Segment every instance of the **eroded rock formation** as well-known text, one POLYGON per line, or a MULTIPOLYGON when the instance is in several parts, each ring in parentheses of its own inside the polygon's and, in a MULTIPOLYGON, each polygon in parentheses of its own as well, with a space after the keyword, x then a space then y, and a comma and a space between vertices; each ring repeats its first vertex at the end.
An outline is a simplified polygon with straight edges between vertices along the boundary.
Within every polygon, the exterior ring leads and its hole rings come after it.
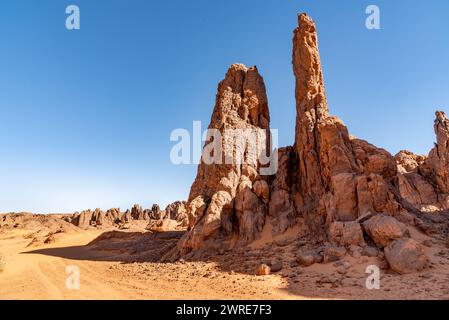
POLYGON ((242 133, 258 133, 262 130, 269 130, 269 119, 268 104, 264 82, 256 67, 248 68, 241 64, 234 64, 229 69, 224 80, 219 84, 215 105, 209 127, 210 136, 206 142, 203 151, 203 156, 214 156, 214 163, 207 163, 203 157, 198 169, 198 173, 192 187, 186 207, 189 220, 190 231, 181 241, 179 246, 180 252, 187 252, 204 246, 206 240, 212 237, 227 239, 233 234, 238 236, 238 241, 246 243, 255 239, 262 230, 268 210, 269 192, 268 184, 259 174, 258 152, 267 148, 268 140, 257 136, 256 145, 250 145, 246 139, 242 139, 242 133), (210 148, 218 143, 220 150, 215 149, 212 153, 222 151, 221 153, 211 154, 210 148))
MULTIPOLYGON (((320 262, 332 262, 348 254, 355 256, 384 256, 393 269, 401 273, 423 270, 428 261, 423 246, 410 238, 409 226, 431 233, 436 231, 425 212, 449 209, 449 123, 443 112, 437 112, 435 124, 437 143, 427 158, 403 150, 394 157, 385 150, 350 135, 347 128, 339 118, 329 114, 319 53, 316 26, 309 16, 301 13, 293 37, 293 69, 296 81, 296 123, 295 142, 293 146, 279 149, 277 159, 278 169, 275 175, 263 176, 257 161, 228 164, 208 164, 201 162, 186 205, 190 229, 171 253, 165 257, 171 259, 205 249, 213 249, 243 245, 257 239, 269 220, 273 237, 296 225, 305 226, 306 234, 298 235, 298 239, 308 238, 299 242, 298 263, 305 265, 320 262)), ((220 83, 209 128, 216 129, 223 133, 228 129, 243 129, 248 128, 269 129, 268 103, 263 80, 255 67, 249 68, 235 63, 229 69, 224 80, 220 83)), ((247 144, 239 144, 236 152, 224 152, 221 156, 235 159, 239 153, 247 155, 249 150, 247 144)), ((207 153, 214 139, 206 141, 203 151, 207 153)), ((227 142, 226 138, 221 138, 222 144, 227 142)))
POLYGON ((401 197, 417 209, 424 212, 434 212, 449 209, 449 148, 449 121, 446 117, 445 113, 437 110, 434 127, 437 142, 432 150, 430 151, 428 156, 416 155, 409 151, 400 151, 395 157, 398 167, 398 180, 401 197))
POLYGON ((85 229, 89 227, 97 227, 106 228, 115 226, 118 227, 123 227, 134 221, 139 222, 148 223, 148 230, 153 226, 157 225, 160 230, 168 231, 184 228, 188 225, 187 213, 186 212, 185 203, 179 201, 168 205, 166 210, 161 211, 159 206, 154 204, 151 209, 143 209, 141 205, 135 204, 132 209, 121 212, 119 208, 111 208, 105 212, 100 209, 82 211, 81 213, 76 213, 71 217, 66 217, 67 221, 81 228, 85 229))
POLYGON ((297 174, 298 186, 295 197, 297 209, 308 219, 309 225, 317 230, 325 230, 321 226, 325 224, 329 225, 335 221, 353 221, 370 212, 383 212, 394 213, 402 210, 390 189, 397 170, 394 159, 387 151, 378 148, 362 140, 356 139, 350 136, 346 127, 339 118, 329 115, 318 48, 316 28, 310 17, 302 13, 299 17, 299 27, 294 31, 293 46, 293 65, 296 81, 296 107, 297 111, 295 149, 299 162, 297 174))

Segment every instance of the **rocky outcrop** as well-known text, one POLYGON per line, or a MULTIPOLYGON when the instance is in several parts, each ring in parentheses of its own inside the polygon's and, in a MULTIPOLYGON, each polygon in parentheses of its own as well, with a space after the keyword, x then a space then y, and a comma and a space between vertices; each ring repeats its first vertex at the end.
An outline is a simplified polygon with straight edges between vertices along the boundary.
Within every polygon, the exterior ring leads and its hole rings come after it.
POLYGON ((165 216, 165 212, 160 209, 159 205, 155 204, 154 203, 151 209, 152 210, 146 210, 148 218, 152 220, 159 220, 164 218, 165 216))
POLYGON ((85 210, 78 214, 79 215, 75 214, 74 220, 74 224, 79 227, 82 228, 86 228, 89 226, 90 226, 93 214, 94 213, 90 210, 85 210))
POLYGON ((449 152, 448 146, 449 136, 449 121, 446 117, 445 113, 437 110, 434 126, 437 142, 427 157, 414 154, 408 151, 400 151, 395 157, 398 168, 398 181, 401 197, 417 209, 424 212, 434 212, 449 209, 449 152))
MULTIPOLYGON (((384 256, 383 249, 392 268, 397 271, 419 270, 425 266, 426 254, 410 237, 407 225, 414 225, 421 230, 435 230, 430 224, 436 218, 426 218, 425 212, 446 209, 449 189, 449 156, 448 151, 449 123, 443 112, 438 112, 435 124, 437 144, 428 157, 418 156, 404 150, 394 157, 385 150, 350 135, 347 128, 339 118, 329 114, 319 53, 316 26, 309 16, 301 13, 293 37, 293 69, 296 82, 296 124, 294 146, 277 149, 277 172, 273 175, 260 175, 261 165, 251 157, 256 153, 241 140, 231 152, 224 146, 236 137, 225 136, 226 129, 269 129, 268 104, 263 80, 255 67, 248 68, 240 64, 233 64, 219 86, 209 128, 217 130, 220 135, 209 134, 203 149, 203 157, 185 207, 189 230, 174 249, 164 258, 173 259, 198 249, 219 249, 247 244, 258 238, 269 219, 273 237, 298 224, 303 235, 299 235, 297 263, 306 266, 316 263, 337 261, 349 253, 355 258, 384 256), (230 163, 204 161, 204 156, 209 159, 212 153, 214 158, 235 160, 230 163), (221 153, 210 147, 217 144, 225 150, 221 153), (234 161, 244 157, 244 162, 234 161)), ((259 146, 269 149, 267 139, 258 142, 259 146)), ((170 215, 173 208, 166 208, 170 215)))
POLYGON ((120 222, 124 224, 127 223, 131 222, 133 219, 131 213, 131 212, 129 209, 125 211, 122 215, 120 219, 120 222))
POLYGON ((148 212, 145 211, 140 205, 136 204, 132 207, 131 211, 131 215, 134 220, 144 220, 148 221, 149 219, 148 212))
MULTIPOLYGON (((245 243, 254 240, 263 227, 268 209, 269 190, 266 183, 259 173, 260 164, 258 160, 259 154, 268 148, 269 139, 267 135, 269 124, 268 101, 266 95, 264 82, 256 67, 248 68, 241 64, 234 64, 229 69, 223 81, 219 84, 215 104, 210 123, 207 140, 203 149, 203 156, 199 165, 196 179, 192 186, 186 206, 190 230, 181 241, 178 247, 180 253, 205 246, 207 239, 228 239, 233 233, 238 235, 238 242, 245 243), (261 131, 266 134, 260 136, 261 131), (214 161, 210 161, 211 156, 214 161)), ((212 244, 213 240, 207 243, 212 244)))
POLYGON ((82 211, 81 213, 75 213, 71 218, 66 216, 66 219, 75 225, 81 228, 96 227, 121 227, 135 221, 147 221, 149 225, 154 225, 154 221, 163 221, 167 219, 173 220, 173 223, 167 221, 163 223, 164 229, 175 229, 172 226, 176 225, 176 231, 177 230, 188 227, 188 219, 184 202, 177 202, 168 206, 166 211, 161 211, 159 206, 155 204, 151 209, 144 209, 139 205, 134 205, 131 210, 126 210, 125 212, 121 212, 119 208, 111 208, 105 212, 100 209, 97 209, 93 211, 89 210, 82 211), (171 215, 171 218, 166 215, 171 215))
POLYGON ((170 204, 166 207, 165 212, 166 217, 172 220, 178 221, 178 222, 182 223, 183 226, 187 227, 188 225, 188 219, 186 206, 186 202, 184 201, 177 201, 175 202, 170 204))
POLYGON ((400 151, 395 157, 398 168, 398 185, 401 197, 413 206, 419 210, 426 211, 432 211, 439 210, 442 206, 439 200, 439 196, 437 190, 429 179, 422 175, 422 169, 426 157, 422 156, 416 155, 408 151, 400 151))
POLYGON ((437 142, 434 147, 430 152, 422 167, 423 175, 429 178, 437 187, 439 192, 445 194, 449 194, 449 121, 446 117, 445 113, 437 110, 434 126, 437 142))
POLYGON ((295 198, 297 209, 306 217, 311 228, 318 231, 327 230, 329 225, 335 221, 345 222, 352 221, 369 212, 399 212, 401 208, 391 191, 392 181, 396 174, 396 165, 392 156, 386 151, 361 140, 351 137, 342 121, 336 117, 329 114, 318 48, 318 43, 315 24, 308 15, 303 14, 298 17, 299 25, 294 33, 293 56, 293 65, 296 82, 296 106, 297 112, 295 146, 295 150, 299 160, 298 171, 298 186, 295 198))

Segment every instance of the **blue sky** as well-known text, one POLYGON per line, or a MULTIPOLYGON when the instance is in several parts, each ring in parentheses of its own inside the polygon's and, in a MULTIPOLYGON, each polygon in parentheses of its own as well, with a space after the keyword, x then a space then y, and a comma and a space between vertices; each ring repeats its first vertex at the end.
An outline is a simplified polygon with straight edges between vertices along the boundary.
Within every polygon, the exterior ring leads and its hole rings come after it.
POLYGON ((345 0, 337 1, 195 0, 159 1, 137 0, 8 0, 0 4, 0 203, 0 211, 71 212, 88 208, 130 207, 135 202, 147 207, 154 203, 166 204, 174 200, 185 199, 196 173, 196 165, 175 166, 170 161, 170 150, 174 144, 169 138, 172 130, 178 128, 191 129, 193 120, 200 120, 207 127, 213 107, 217 85, 231 63, 239 62, 258 67, 266 82, 273 128, 279 129, 280 145, 293 144, 295 122, 294 82, 291 64, 291 40, 297 12, 308 12, 317 23, 326 86, 331 112, 343 119, 352 134, 395 153, 401 149, 408 149, 418 153, 427 153, 435 140, 433 129, 434 110, 449 110, 449 2, 445 0, 419 1, 381 1, 345 0), (69 31, 65 28, 65 8, 72 3, 78 5, 81 12, 81 30, 69 31), (370 4, 378 4, 381 14, 381 30, 367 30, 365 8, 370 4))

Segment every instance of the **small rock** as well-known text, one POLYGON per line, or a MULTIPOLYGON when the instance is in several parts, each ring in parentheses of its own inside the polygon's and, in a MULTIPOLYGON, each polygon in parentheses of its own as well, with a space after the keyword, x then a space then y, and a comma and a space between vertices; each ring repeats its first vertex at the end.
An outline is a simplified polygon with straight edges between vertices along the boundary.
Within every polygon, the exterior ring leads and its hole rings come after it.
POLYGON ((315 263, 315 259, 314 255, 310 252, 300 252, 297 257, 297 259, 298 263, 304 266, 309 266, 315 263))
POLYGON ((347 273, 347 269, 343 266, 341 266, 337 268, 336 271, 340 274, 345 274, 347 273))
POLYGON ((370 246, 365 246, 367 247, 363 248, 362 253, 363 256, 372 257, 377 257, 379 253, 378 249, 375 248, 370 246))
POLYGON ((280 271, 281 269, 282 271, 283 266, 282 262, 278 261, 277 261, 271 264, 271 272, 275 273, 280 271))
POLYGON ((329 256, 344 257, 346 254, 346 248, 338 246, 329 246, 324 249, 324 254, 329 256))
POLYGON ((349 245, 349 252, 352 257, 356 259, 359 259, 361 256, 362 248, 359 246, 355 245, 351 245, 350 247, 349 245))
POLYGON ((339 260, 339 257, 332 255, 324 255, 323 263, 324 261, 324 263, 328 263, 335 262, 339 260))

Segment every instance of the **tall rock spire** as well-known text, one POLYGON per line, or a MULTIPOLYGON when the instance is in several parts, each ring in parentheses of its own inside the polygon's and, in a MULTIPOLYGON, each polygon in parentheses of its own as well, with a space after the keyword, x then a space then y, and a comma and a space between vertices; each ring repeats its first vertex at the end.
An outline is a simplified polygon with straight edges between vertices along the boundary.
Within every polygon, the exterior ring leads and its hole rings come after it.
POLYGON ((437 187, 439 192, 449 194, 449 121, 447 118, 445 113, 441 111, 437 111, 435 114, 434 129, 437 141, 434 147, 430 152, 428 157, 426 160, 422 169, 426 176, 433 181, 433 182, 437 187))
POLYGON ((293 67, 296 80, 296 97, 297 101, 298 115, 302 114, 313 109, 320 112, 323 116, 327 116, 328 110, 323 79, 323 75, 318 47, 318 38, 315 23, 307 14, 303 13, 298 16, 298 27, 294 30, 293 45, 293 67))
POLYGON ((397 210, 397 205, 393 196, 389 191, 390 180, 396 175, 396 167, 393 157, 386 151, 375 147, 364 141, 351 138, 346 127, 340 119, 329 114, 318 47, 317 31, 313 20, 305 14, 299 14, 298 19, 298 27, 294 30, 293 47, 293 68, 296 80, 296 108, 297 112, 295 142, 295 150, 299 161, 298 172, 298 189, 295 198, 297 208, 316 225, 328 224, 334 221, 352 221, 370 211, 376 211, 397 210))
POLYGON ((207 140, 203 149, 203 157, 213 145, 221 146, 212 152, 216 153, 214 163, 206 163, 203 158, 199 165, 197 176, 191 188, 187 206, 190 230, 179 243, 177 253, 183 253, 206 246, 221 245, 234 234, 243 243, 254 240, 257 234, 261 232, 265 222, 269 192, 267 183, 259 173, 260 165, 257 158, 258 154, 254 147, 259 151, 266 150, 270 139, 251 141, 247 139, 246 133, 256 133, 262 131, 268 134, 270 120, 264 82, 256 67, 248 68, 241 64, 233 64, 229 69, 224 80, 219 82, 214 109, 212 113, 209 129, 214 129, 218 135, 211 135, 207 140))

